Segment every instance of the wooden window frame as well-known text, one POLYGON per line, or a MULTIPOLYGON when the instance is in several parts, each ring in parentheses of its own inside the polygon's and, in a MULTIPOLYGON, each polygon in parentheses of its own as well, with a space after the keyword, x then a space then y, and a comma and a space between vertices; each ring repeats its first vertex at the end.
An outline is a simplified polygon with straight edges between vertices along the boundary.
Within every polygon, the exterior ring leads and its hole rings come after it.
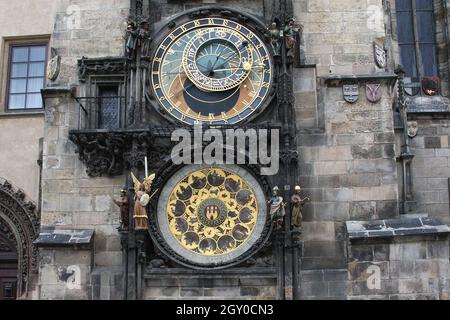
POLYGON ((0 61, 0 113, 7 114, 35 113, 43 111, 43 107, 37 108, 9 109, 9 93, 11 66, 12 52, 13 47, 24 46, 31 46, 46 45, 46 53, 44 67, 44 87, 47 79, 47 65, 49 60, 50 44, 50 35, 37 35, 35 36, 13 37, 4 37, 2 43, 2 50, 0 51, 2 58, 0 61))

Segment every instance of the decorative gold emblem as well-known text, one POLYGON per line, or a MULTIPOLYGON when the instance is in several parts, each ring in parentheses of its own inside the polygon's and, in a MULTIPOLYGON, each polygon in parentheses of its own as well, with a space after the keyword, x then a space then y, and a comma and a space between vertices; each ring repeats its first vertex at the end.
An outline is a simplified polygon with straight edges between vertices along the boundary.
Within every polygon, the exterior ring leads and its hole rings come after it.
POLYGON ((256 225, 258 208, 256 197, 252 188, 243 178, 222 168, 206 168, 195 172, 185 177, 175 186, 170 195, 167 207, 167 218, 171 233, 183 247, 197 254, 211 256, 218 256, 229 253, 237 249, 250 237, 256 225))

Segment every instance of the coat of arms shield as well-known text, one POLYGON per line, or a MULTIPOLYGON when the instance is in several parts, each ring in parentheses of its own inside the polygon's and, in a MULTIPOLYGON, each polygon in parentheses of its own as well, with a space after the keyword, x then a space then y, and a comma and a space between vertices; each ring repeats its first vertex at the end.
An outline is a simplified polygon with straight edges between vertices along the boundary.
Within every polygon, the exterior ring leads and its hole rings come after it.
POLYGON ((386 67, 387 63, 387 57, 386 52, 384 48, 384 45, 379 43, 380 42, 375 41, 374 44, 374 54, 376 65, 380 68, 384 69, 386 67))
POLYGON ((358 100, 359 96, 359 84, 355 83, 350 83, 352 84, 344 84, 343 87, 343 96, 345 101, 349 103, 354 103, 358 100))
POLYGON ((439 91, 440 81, 438 77, 426 77, 422 79, 422 89, 426 95, 431 96, 432 96, 436 95, 439 91))
POLYGON ((376 103, 380 101, 382 97, 382 92, 381 83, 367 83, 366 86, 366 95, 368 100, 372 103, 376 103))
POLYGON ((405 77, 404 80, 404 90, 407 95, 412 96, 419 94, 421 89, 420 78, 415 78, 405 77))

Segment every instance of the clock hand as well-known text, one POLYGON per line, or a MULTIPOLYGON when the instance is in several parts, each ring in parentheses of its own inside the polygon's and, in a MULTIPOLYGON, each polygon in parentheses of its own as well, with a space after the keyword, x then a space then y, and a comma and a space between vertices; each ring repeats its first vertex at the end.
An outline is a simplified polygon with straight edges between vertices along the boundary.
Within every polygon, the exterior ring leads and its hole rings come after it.
POLYGON ((222 63, 220 66, 224 66, 224 64, 231 60, 235 56, 240 53, 247 47, 248 43, 246 42, 245 41, 242 45, 244 48, 240 50, 237 53, 236 51, 223 62, 222 63))
MULTIPOLYGON (((216 72, 223 71, 228 71, 236 69, 246 69, 242 67, 234 67, 236 68, 231 68, 219 69, 215 69, 212 71, 216 72)), ((256 68, 266 67, 264 66, 266 65, 253 65, 251 68, 251 69, 256 68)))
POLYGON ((228 48, 227 46, 223 46, 223 48, 220 53, 216 56, 216 59, 212 66, 210 71, 208 72, 211 72, 214 68, 223 52, 228 48))
MULTIPOLYGON (((229 47, 224 46, 224 49, 217 55, 216 60, 211 69, 211 71, 213 70, 222 54, 225 49, 229 47)), ((222 65, 230 60, 231 58, 232 57, 236 55, 236 54, 241 52, 241 50, 237 52, 233 51, 232 53, 234 54, 230 57, 229 57, 230 59, 229 59, 222 63, 222 65)), ((245 40, 242 44, 243 47, 246 48, 248 44, 247 40, 246 42, 245 40)))

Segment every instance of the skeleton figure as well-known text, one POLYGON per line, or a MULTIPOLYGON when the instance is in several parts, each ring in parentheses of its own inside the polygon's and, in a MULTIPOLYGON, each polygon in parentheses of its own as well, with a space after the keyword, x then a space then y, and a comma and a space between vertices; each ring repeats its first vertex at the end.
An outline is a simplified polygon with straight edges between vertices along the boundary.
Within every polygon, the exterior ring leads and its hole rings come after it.
POLYGON ((134 204, 134 210, 135 230, 143 230, 148 229, 148 218, 146 208, 151 198, 156 192, 153 193, 152 196, 149 195, 155 175, 153 174, 146 178, 144 180, 141 184, 132 172, 131 174, 134 184, 135 191, 134 204))
POLYGON ((281 35, 277 22, 273 21, 268 29, 268 34, 270 37, 270 43, 274 53, 274 56, 280 56, 281 49, 281 45, 280 40, 281 35))
POLYGON ((285 213, 285 205, 283 197, 280 195, 280 191, 278 187, 274 187, 273 190, 273 194, 271 198, 268 202, 270 206, 270 213, 272 220, 276 227, 276 229, 281 229, 284 221, 285 213))
POLYGON ((302 209, 305 203, 311 200, 309 199, 311 198, 306 197, 302 199, 301 194, 300 196, 301 191, 301 187, 296 185, 295 189, 295 193, 294 193, 291 198, 292 208, 292 219, 291 223, 293 227, 298 228, 302 227, 302 209))

